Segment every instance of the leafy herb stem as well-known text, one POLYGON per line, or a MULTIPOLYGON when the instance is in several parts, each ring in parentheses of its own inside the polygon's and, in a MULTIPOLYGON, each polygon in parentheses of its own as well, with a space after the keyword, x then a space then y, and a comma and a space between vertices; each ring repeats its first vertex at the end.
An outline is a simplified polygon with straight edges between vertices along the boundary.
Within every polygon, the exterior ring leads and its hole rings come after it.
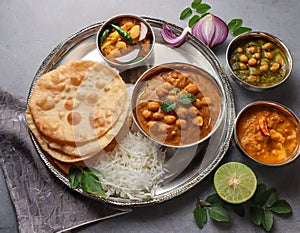
POLYGON ((266 232, 267 231, 271 230, 274 220, 273 214, 288 214, 292 213, 292 208, 288 202, 282 199, 278 200, 277 191, 274 187, 267 190, 265 184, 259 184, 254 195, 248 202, 240 204, 231 204, 224 201, 219 197, 216 193, 209 196, 204 200, 198 199, 196 201, 196 206, 194 210, 194 216, 197 226, 202 229, 204 225, 207 221, 208 216, 215 221, 226 222, 230 221, 230 216, 228 210, 231 210, 237 214, 242 217, 245 216, 246 210, 249 210, 250 221, 254 224, 258 226, 262 226, 266 232))

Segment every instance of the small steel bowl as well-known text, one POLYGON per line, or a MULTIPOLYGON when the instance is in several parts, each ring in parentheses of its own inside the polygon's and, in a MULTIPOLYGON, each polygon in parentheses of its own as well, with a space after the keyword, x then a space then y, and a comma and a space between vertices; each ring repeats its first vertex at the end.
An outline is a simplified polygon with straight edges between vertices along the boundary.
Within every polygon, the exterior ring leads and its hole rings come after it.
MULTIPOLYGON (((252 32, 244 33, 234 38, 229 44, 226 51, 226 59, 227 65, 231 78, 240 85, 245 88, 252 91, 261 91, 272 88, 276 87, 284 82, 290 75, 293 66, 292 57, 288 49, 282 41, 276 37, 265 32, 252 31, 252 32), (280 67, 283 77, 275 83, 267 84, 257 84, 249 78, 249 83, 240 77, 236 70, 240 69, 238 66, 238 61, 233 62, 233 55, 237 53, 236 49, 252 41, 257 41, 259 40, 263 40, 266 42, 270 42, 279 48, 282 53, 283 57, 283 62, 280 67)), ((271 65, 277 61, 275 57, 269 60, 270 68, 267 72, 258 69, 254 72, 259 72, 260 74, 254 73, 247 77, 258 77, 265 72, 265 74, 271 75, 275 74, 271 70, 271 65)), ((258 62, 252 67, 246 63, 247 69, 257 68, 262 64, 258 62)), ((248 52, 246 54, 248 59, 257 56, 248 52)), ((263 60, 259 60, 265 56, 263 51, 261 57, 256 60, 261 61, 263 60)), ((246 71, 241 71, 241 73, 246 71)), ((245 68, 245 66, 242 67, 245 68)))
POLYGON ((295 160, 300 155, 300 122, 296 115, 288 108, 278 103, 267 101, 256 101, 245 106, 239 113, 236 118, 234 130, 234 140, 241 151, 249 158, 257 163, 269 166, 279 166, 287 164, 295 160), (271 154, 273 160, 276 156, 280 159, 280 151, 275 150, 280 148, 279 142, 285 147, 285 153, 287 153, 286 145, 289 146, 293 143, 295 143, 295 148, 288 154, 288 158, 284 160, 270 161, 265 160, 266 155, 259 154, 264 152, 262 147, 264 143, 268 143, 269 146, 272 145, 269 149, 275 153, 271 154), (294 132, 293 134, 289 134, 287 125, 285 125, 284 129, 277 128, 277 130, 269 135, 266 135, 268 131, 270 133, 274 126, 274 122, 276 121, 276 114, 281 114, 289 119, 281 122, 280 124, 285 124, 288 120, 294 132), (270 111, 275 113, 264 122, 264 118, 258 114, 260 113, 270 111), (280 133, 285 139, 280 138, 278 134, 276 136, 275 132, 280 133), (287 140, 291 140, 291 137, 295 137, 294 141, 290 141, 287 145, 287 140), (244 122, 246 122, 243 130, 242 126, 242 122, 244 122), (249 118, 249 114, 251 114, 252 118, 249 118), (251 137, 250 133, 254 135, 251 137), (282 140, 277 142, 278 139, 282 140), (250 148, 252 149, 250 153, 250 148))
MULTIPOLYGON (((225 97, 224 91, 221 84, 212 76, 204 70, 196 66, 185 63, 176 62, 172 63, 164 63, 151 68, 144 72, 139 78, 135 84, 131 99, 131 109, 134 122, 138 129, 147 137, 153 141, 163 146, 175 148, 186 148, 201 144, 209 138, 216 131, 224 116, 225 97), (181 141, 175 145, 167 142, 166 141, 155 138, 156 135, 150 135, 143 129, 139 121, 143 118, 137 115, 137 107, 140 102, 140 96, 144 94, 146 91, 151 90, 151 92, 147 92, 146 96, 151 98, 151 101, 157 101, 161 103, 160 110, 163 102, 167 99, 166 96, 170 95, 171 91, 176 90, 171 88, 168 93, 163 97, 152 93, 157 93, 157 88, 153 89, 153 85, 149 90, 148 84, 150 79, 155 76, 167 72, 174 72, 172 71, 183 73, 181 74, 186 74, 186 77, 193 77, 192 80, 196 80, 201 84, 199 90, 204 96, 214 98, 214 99, 218 98, 218 104, 216 101, 209 105, 208 110, 212 116, 211 121, 213 122, 209 132, 205 135, 199 137, 192 134, 187 130, 181 130, 181 136, 184 135, 192 140, 188 143, 181 141), (210 84, 210 88, 206 86, 210 84), (214 97, 218 95, 220 97, 214 97), (193 73, 193 75, 189 74, 193 73)), ((179 120, 179 117, 176 107, 172 112, 179 120)), ((162 87, 158 83, 156 87, 162 87)), ((146 103, 150 100, 142 100, 146 103)), ((188 106, 193 107, 191 102, 188 106)), ((191 121, 193 119, 185 118, 191 121)), ((177 102, 179 97, 177 95, 177 102)), ((179 102, 176 103, 180 106, 179 102)))
MULTIPOLYGON (((112 67, 119 69, 121 71, 128 70, 135 67, 145 65, 147 60, 151 58, 153 51, 155 43, 155 35, 151 25, 142 18, 138 16, 134 15, 128 15, 118 15, 111 18, 106 21, 100 28, 97 33, 96 38, 96 43, 97 49, 99 53, 106 63, 107 63, 112 67), (124 54, 124 55, 113 58, 107 57, 101 49, 102 44, 101 40, 103 33, 108 30, 111 32, 116 30, 112 28, 112 24, 117 25, 115 26, 120 26, 120 22, 125 19, 134 20, 139 25, 141 30, 139 35, 139 39, 134 39, 132 45, 119 33, 121 40, 127 44, 127 48, 131 47, 130 52, 124 54), (146 46, 149 50, 146 52, 141 52, 146 46), (146 39, 149 39, 150 43, 146 45, 146 39)), ((116 52, 120 51, 120 45, 118 49, 115 43, 113 47, 108 47, 108 49, 114 48, 116 52)), ((122 49, 122 53, 127 50, 122 49)))

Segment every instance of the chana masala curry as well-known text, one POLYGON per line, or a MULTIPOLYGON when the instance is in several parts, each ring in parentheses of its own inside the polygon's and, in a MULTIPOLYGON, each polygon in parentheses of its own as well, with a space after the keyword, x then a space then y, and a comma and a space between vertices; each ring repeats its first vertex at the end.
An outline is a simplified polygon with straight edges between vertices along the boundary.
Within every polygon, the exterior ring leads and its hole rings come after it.
POLYGON ((267 164, 279 164, 284 163, 296 156, 299 149, 300 135, 299 126, 295 118, 285 112, 284 111, 274 107, 266 105, 263 106, 253 105, 243 113, 238 120, 236 127, 236 135, 240 145, 247 154, 257 161, 267 164))
POLYGON ((243 81, 255 86, 265 87, 266 86, 272 86, 280 82, 284 79, 288 69, 287 64, 286 58, 282 50, 274 43, 265 39, 257 39, 259 38, 243 43, 236 48, 230 58, 230 65, 234 73, 238 77, 243 81))
POLYGON ((144 58, 150 51, 153 43, 153 39, 150 28, 146 24, 139 20, 134 18, 126 17, 121 19, 117 19, 111 24, 106 27, 99 36, 98 41, 101 52, 108 60, 117 64, 124 64, 133 63, 138 61, 144 58))
POLYGON ((136 107, 133 111, 140 127, 145 133, 158 142, 169 145, 178 146, 193 144, 210 134, 216 123, 221 113, 222 105, 222 100, 221 93, 215 82, 210 77, 206 72, 200 70, 186 64, 185 65, 171 68, 164 68, 152 74, 141 83, 141 87, 136 102, 136 107))

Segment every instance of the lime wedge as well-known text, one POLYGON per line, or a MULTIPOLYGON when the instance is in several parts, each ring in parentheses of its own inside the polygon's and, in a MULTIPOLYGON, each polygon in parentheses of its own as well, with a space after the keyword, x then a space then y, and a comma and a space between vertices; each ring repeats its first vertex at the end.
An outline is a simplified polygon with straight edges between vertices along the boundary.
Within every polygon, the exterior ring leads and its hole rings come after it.
POLYGON ((257 184, 257 180, 255 175, 253 171, 249 167, 242 163, 238 162, 228 162, 219 167, 215 173, 214 178, 214 186, 217 193, 223 200, 229 203, 235 204, 239 204, 245 202, 251 198, 254 194, 256 190, 257 184))

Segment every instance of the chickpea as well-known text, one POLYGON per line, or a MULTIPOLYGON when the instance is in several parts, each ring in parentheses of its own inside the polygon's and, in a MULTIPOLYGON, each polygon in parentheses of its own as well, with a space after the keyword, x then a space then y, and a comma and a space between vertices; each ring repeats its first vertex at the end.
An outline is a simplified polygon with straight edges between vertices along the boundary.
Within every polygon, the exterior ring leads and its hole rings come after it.
POLYGON ((239 53, 243 53, 243 48, 239 47, 238 47, 236 51, 239 53))
POLYGON ((175 95, 168 95, 166 98, 166 100, 170 100, 176 102, 177 99, 175 95))
POLYGON ((240 55, 239 58, 240 62, 245 63, 249 62, 248 61, 248 57, 244 54, 240 55))
POLYGON ((193 103, 193 105, 199 109, 200 109, 203 103, 202 103, 200 99, 197 98, 193 103))
POLYGON ((255 66, 257 64, 257 60, 254 58, 250 58, 248 61, 248 65, 251 66, 255 66))
POLYGON ((253 56, 254 58, 259 59, 261 58, 261 53, 260 52, 256 52, 253 56))
POLYGON ((187 121, 182 119, 177 119, 175 123, 176 126, 182 129, 185 129, 187 126, 187 121))
POLYGON ((188 84, 185 88, 186 91, 192 94, 196 95, 198 92, 199 91, 197 86, 194 84, 188 84))
POLYGON ((250 83, 256 83, 258 81, 259 77, 254 75, 251 75, 247 77, 247 81, 250 83))
POLYGON ((164 122, 168 124, 173 124, 176 120, 177 118, 175 116, 171 115, 167 115, 165 116, 164 117, 164 122))
POLYGON ((262 47, 262 49, 266 50, 270 50, 273 49, 273 44, 270 42, 265 43, 262 47))
POLYGON ((176 130, 173 130, 171 133, 172 136, 176 136, 177 132, 176 130))
POLYGON ((199 114, 199 110, 194 106, 193 106, 188 109, 188 113, 193 116, 195 116, 199 114))
POLYGON ((274 63, 273 63, 270 69, 272 72, 277 72, 279 70, 280 66, 280 64, 276 62, 274 63))
POLYGON ((147 106, 148 110, 152 111, 155 112, 153 111, 158 111, 160 107, 160 103, 153 101, 149 102, 148 102, 147 106))
POLYGON ((163 119, 165 115, 163 115, 165 114, 159 111, 158 112, 154 112, 153 115, 154 120, 159 120, 163 119))
POLYGON ((169 91, 173 89, 173 88, 172 84, 168 82, 164 82, 162 85, 162 89, 163 88, 169 91))
POLYGON ((279 54, 277 54, 275 58, 275 61, 281 65, 282 65, 283 61, 283 57, 279 54))
POLYGON ((212 102, 210 98, 208 97, 203 97, 201 100, 202 104, 204 105, 208 105, 212 104, 212 102))
POLYGON ((198 116, 192 120, 192 122, 194 125, 201 126, 203 125, 203 120, 202 116, 198 116))
POLYGON ((272 52, 265 52, 265 57, 269 59, 273 59, 274 56, 272 52))
POLYGON ((162 97, 168 94, 168 90, 162 87, 158 87, 156 90, 156 93, 158 97, 162 97))
POLYGON ((250 71, 251 76, 252 75, 256 75, 256 76, 260 75, 260 70, 255 68, 251 68, 250 71))
POLYGON ((182 106, 178 107, 176 110, 176 113, 179 118, 186 118, 188 114, 188 110, 184 107, 180 107, 182 106))
POLYGON ((248 69, 247 65, 243 63, 239 63, 239 66, 241 70, 247 70, 248 69))
POLYGON ((248 52, 252 54, 253 54, 257 51, 256 48, 257 47, 252 46, 248 48, 248 52))
POLYGON ((142 115, 146 120, 147 118, 147 120, 151 118, 152 114, 152 112, 148 110, 144 110, 142 113, 142 115))

